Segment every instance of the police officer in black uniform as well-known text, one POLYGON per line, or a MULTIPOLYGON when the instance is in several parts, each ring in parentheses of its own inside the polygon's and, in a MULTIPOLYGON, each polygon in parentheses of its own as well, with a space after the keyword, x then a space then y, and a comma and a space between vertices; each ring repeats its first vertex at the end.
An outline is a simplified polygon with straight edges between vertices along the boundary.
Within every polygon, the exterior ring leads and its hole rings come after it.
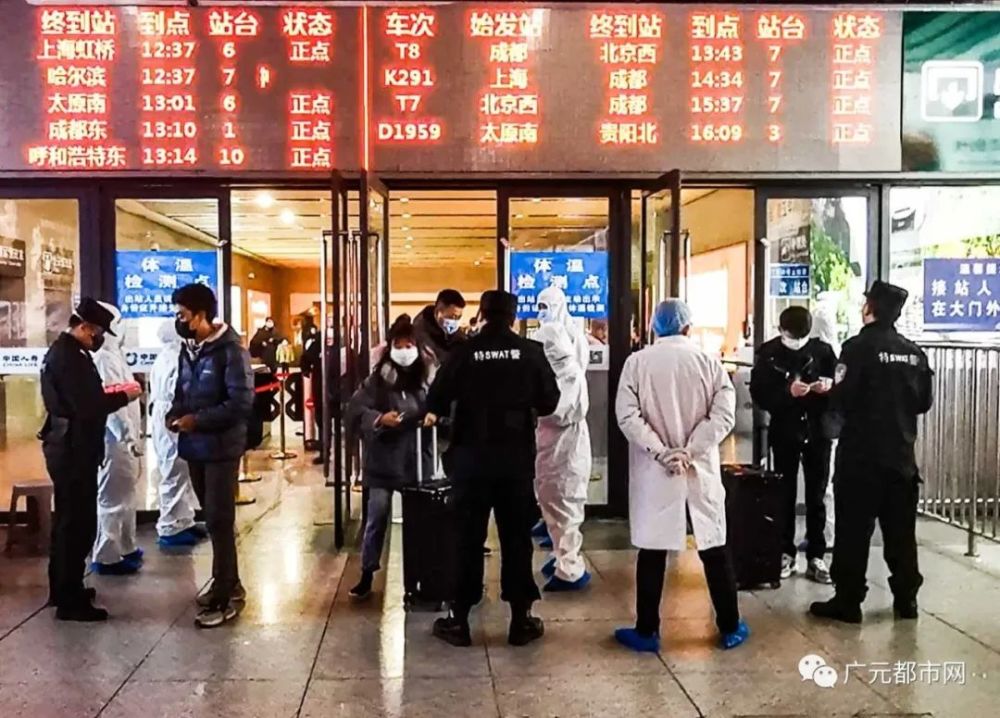
POLYGON ((69 328, 53 342, 43 362, 41 373, 41 390, 47 417, 39 436, 42 440, 47 469, 54 486, 55 507, 49 568, 50 604, 57 606, 57 619, 75 621, 104 621, 108 612, 93 605, 95 591, 83 585, 86 558, 94 543, 97 530, 97 477, 99 465, 104 459, 104 436, 107 416, 142 395, 138 384, 125 390, 106 393, 90 354, 102 346, 105 334, 114 335, 110 327, 114 315, 93 299, 84 297, 69 321, 69 328))
POLYGON ((836 541, 831 573, 837 591, 830 601, 813 603, 809 611, 816 616, 857 624, 862 620, 861 605, 867 592, 866 575, 871 537, 876 519, 880 523, 884 544, 883 553, 891 573, 889 581, 897 618, 917 619, 917 592, 923 580, 918 568, 915 523, 920 480, 914 452, 918 415, 928 412, 932 404, 932 373, 924 351, 898 333, 894 326, 909 295, 905 289, 877 280, 868 291, 863 311, 864 326, 859 335, 846 342, 834 376, 835 384, 831 398, 843 423, 837 452, 835 474, 836 541))
POLYGON ((491 509, 495 516, 501 547, 501 597, 512 607, 508 641, 513 645, 524 645, 542 636, 544 628, 541 620, 531 615, 531 604, 541 598, 532 573, 533 546, 530 533, 536 515, 533 483, 536 448, 535 431, 537 418, 555 412, 561 392, 540 344, 518 336, 511 328, 516 318, 517 299, 508 292, 494 290, 483 293, 480 311, 485 324, 476 336, 458 346, 437 374, 428 395, 428 412, 438 416, 453 416, 451 443, 446 459, 454 488, 460 535, 457 596, 450 615, 434 622, 434 635, 455 646, 472 645, 468 620, 470 609, 481 601, 483 586, 483 550, 491 509))

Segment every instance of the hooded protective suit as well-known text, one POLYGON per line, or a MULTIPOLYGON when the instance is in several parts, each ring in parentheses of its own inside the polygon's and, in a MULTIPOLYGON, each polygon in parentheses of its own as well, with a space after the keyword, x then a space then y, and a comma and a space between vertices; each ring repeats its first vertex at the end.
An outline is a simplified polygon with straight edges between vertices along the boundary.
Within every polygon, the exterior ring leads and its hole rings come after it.
POLYGON ((178 434, 169 430, 166 425, 166 417, 172 405, 177 381, 179 355, 181 350, 181 340, 177 334, 173 321, 167 319, 159 328, 158 337, 162 344, 162 348, 152 367, 150 375, 150 426, 160 479, 158 490, 160 513, 156 528, 159 536, 164 537, 173 536, 194 526, 197 500, 190 478, 187 463, 178 456, 178 434))
MULTIPOLYGON (((838 338, 836 320, 836 300, 821 295, 820 301, 813 314, 813 321, 811 336, 816 337, 830 345, 835 353, 839 358, 841 351, 841 345, 838 338)), ((835 534, 835 506, 833 481, 828 481, 824 502, 826 513, 826 524, 824 530, 826 544, 828 548, 834 546, 835 534)), ((834 473, 834 466, 836 454, 836 440, 834 440, 831 452, 831 477, 834 473)))
MULTIPOLYGON (((141 440, 141 410, 138 402, 133 402, 108 416, 105 432, 105 457, 98 474, 98 533, 93 552, 93 561, 108 565, 120 562, 123 557, 136 551, 135 535, 136 529, 136 489, 140 472, 141 440)), ((117 336, 106 335, 102 348, 94 354, 94 362, 105 386, 133 382, 135 378, 128 366, 122 346, 124 331, 121 314, 116 306, 100 302, 115 316, 110 326, 117 336)))
POLYGON ((538 299, 539 304, 545 304, 547 308, 545 316, 540 318, 543 325, 549 323, 564 326, 572 342, 574 355, 579 363, 585 370, 589 365, 589 341, 581 321, 572 317, 569 312, 567 299, 565 293, 557 287, 550 287, 540 292, 538 299))
POLYGON ((562 324, 550 322, 542 325, 534 339, 543 344, 546 356, 556 376, 561 397, 554 415, 539 419, 536 434, 535 492, 552 541, 555 560, 555 576, 566 581, 578 581, 586 570, 581 554, 583 539, 580 529, 584 519, 587 489, 592 467, 590 435, 586 420, 589 405, 585 369, 580 363, 570 335, 562 324))

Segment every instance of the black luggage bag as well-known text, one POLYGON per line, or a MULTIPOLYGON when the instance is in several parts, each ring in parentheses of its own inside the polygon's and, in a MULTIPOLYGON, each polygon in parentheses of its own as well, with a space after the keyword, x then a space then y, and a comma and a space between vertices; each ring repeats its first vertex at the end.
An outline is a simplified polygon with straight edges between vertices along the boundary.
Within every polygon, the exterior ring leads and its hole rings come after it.
POLYGON ((422 461, 424 429, 417 428, 417 485, 402 489, 403 529, 403 559, 404 605, 408 610, 440 610, 442 606, 454 600, 456 587, 458 533, 454 511, 454 490, 443 471, 438 454, 436 429, 431 429, 434 474, 425 481, 422 461))
POLYGON ((782 509, 783 477, 777 472, 749 465, 727 464, 722 466, 722 476, 726 494, 727 540, 734 565, 739 590, 749 590, 762 586, 779 587, 782 555, 783 515, 782 509))

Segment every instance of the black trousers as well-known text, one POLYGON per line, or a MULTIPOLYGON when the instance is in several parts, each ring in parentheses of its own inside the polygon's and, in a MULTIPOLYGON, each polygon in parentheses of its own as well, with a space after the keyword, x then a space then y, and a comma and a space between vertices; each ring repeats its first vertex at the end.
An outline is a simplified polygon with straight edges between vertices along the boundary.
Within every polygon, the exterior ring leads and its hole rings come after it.
MULTIPOLYGON (((710 594, 716 614, 716 624, 721 634, 735 632, 740 619, 737 595, 737 585, 731 557, 727 545, 698 551, 704 568, 710 594)), ((639 549, 636 572, 637 618, 636 628, 639 633, 646 636, 658 634, 660 626, 660 607, 668 552, 663 550, 639 549)))
POLYGON ((457 594, 453 609, 462 618, 482 599, 484 570, 483 547, 487 537, 489 518, 492 510, 497 526, 501 550, 501 599, 511 604, 513 612, 525 612, 541 597, 533 575, 532 559, 534 549, 530 532, 535 521, 536 509, 532 476, 522 471, 506 472, 510 462, 500 457, 459 448, 454 451, 451 464, 455 495, 456 514, 459 526, 457 594))
POLYGON ((771 445, 775 469, 784 478, 784 520, 783 553, 793 556, 797 555, 798 549, 795 540, 798 475, 800 462, 804 473, 806 519, 807 559, 823 558, 827 548, 825 539, 826 511, 824 500, 829 480, 832 442, 825 440, 802 441, 798 440, 774 440, 771 445))
POLYGON ((193 487, 203 509, 213 549, 213 562, 212 567, 214 608, 222 608, 227 606, 233 591, 239 583, 239 578, 235 526, 235 497, 238 483, 240 459, 219 462, 188 462, 193 487))
POLYGON ((54 508, 49 567, 50 600, 59 607, 69 608, 85 603, 83 580, 86 568, 86 560, 94 545, 97 532, 97 484, 98 462, 92 458, 76 456, 68 451, 45 451, 47 470, 54 485, 54 508))
POLYGON ((877 519, 881 528, 883 540, 883 555, 891 573, 889 584, 896 601, 906 602, 914 599, 924 579, 919 572, 915 532, 919 482, 918 478, 875 467, 852 466, 838 454, 837 467, 834 481, 835 501, 836 541, 831 572, 838 598, 850 603, 861 605, 867 593, 866 577, 871 539, 877 519))

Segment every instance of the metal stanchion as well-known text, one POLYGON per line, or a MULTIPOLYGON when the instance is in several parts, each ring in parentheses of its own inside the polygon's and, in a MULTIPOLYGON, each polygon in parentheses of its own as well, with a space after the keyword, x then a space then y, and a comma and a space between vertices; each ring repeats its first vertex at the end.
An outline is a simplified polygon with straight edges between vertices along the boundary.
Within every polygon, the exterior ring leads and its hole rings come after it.
MULTIPOLYGON (((256 498, 242 493, 242 488, 238 480, 235 485, 234 494, 235 492, 235 504, 238 506, 250 505, 256 503, 256 498)), ((246 462, 246 453, 243 457, 244 467, 246 462)))
POLYGON ((286 450, 286 431, 285 420, 286 414, 285 410, 286 406, 286 381, 288 377, 288 366, 283 364, 280 379, 280 401, 280 415, 279 432, 280 450, 269 455, 271 459, 281 461, 296 458, 297 454, 286 450))
POLYGON ((258 473, 252 473, 249 469, 249 463, 248 454, 244 453, 242 460, 242 469, 238 481, 241 483, 254 483, 262 480, 262 476, 258 473))

